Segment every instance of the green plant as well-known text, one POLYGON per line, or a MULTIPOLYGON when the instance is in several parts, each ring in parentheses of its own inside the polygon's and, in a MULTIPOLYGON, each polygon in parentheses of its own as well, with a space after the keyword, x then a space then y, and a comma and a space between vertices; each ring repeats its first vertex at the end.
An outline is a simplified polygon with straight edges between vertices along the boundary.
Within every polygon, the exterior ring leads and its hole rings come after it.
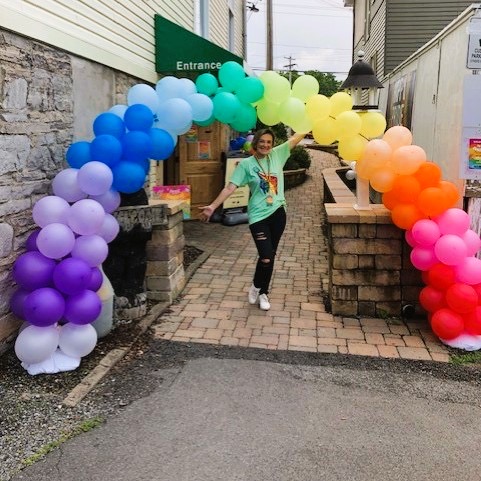
POLYGON ((472 352, 464 354, 455 355, 451 356, 450 361, 450 363, 458 365, 469 364, 471 364, 481 362, 481 352, 476 351, 478 352, 472 352))
POLYGON ((309 152, 302 146, 298 145, 291 150, 291 154, 286 163, 283 170, 294 170, 303 168, 305 169, 309 169, 311 162, 311 156, 309 152))
POLYGON ((98 417, 86 420, 79 425, 75 427, 71 430, 62 434, 60 438, 47 444, 43 446, 35 453, 22 461, 22 465, 26 466, 30 466, 41 459, 49 453, 55 449, 68 440, 79 434, 84 432, 88 432, 102 424, 103 420, 98 417))

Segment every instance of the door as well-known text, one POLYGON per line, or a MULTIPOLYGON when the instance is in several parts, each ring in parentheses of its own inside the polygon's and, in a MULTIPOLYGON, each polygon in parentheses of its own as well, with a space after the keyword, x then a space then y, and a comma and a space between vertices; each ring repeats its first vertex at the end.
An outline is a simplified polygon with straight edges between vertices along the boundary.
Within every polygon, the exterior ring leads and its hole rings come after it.
POLYGON ((180 184, 186 184, 191 186, 191 219, 199 219, 198 207, 207 205, 214 200, 224 185, 224 180, 222 160, 222 152, 227 151, 227 138, 228 126, 215 121, 213 124, 207 127, 195 126, 195 130, 179 138, 179 159, 180 165, 179 174, 180 184))

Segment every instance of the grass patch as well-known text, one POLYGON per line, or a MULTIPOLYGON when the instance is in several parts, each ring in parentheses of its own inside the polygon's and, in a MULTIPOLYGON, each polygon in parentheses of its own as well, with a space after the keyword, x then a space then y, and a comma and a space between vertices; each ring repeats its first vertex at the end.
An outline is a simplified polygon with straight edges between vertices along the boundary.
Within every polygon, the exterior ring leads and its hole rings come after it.
POLYGON ((460 365, 477 363, 481 362, 481 352, 477 351, 476 352, 472 352, 464 354, 460 354, 451 356, 450 361, 450 363, 457 365, 460 365))
POLYGON ((60 438, 43 446, 35 453, 22 461, 22 465, 25 467, 32 465, 44 457, 49 453, 60 446, 60 445, 79 434, 90 431, 101 425, 103 423, 103 419, 99 417, 95 417, 84 421, 79 425, 75 427, 71 430, 62 434, 60 438))

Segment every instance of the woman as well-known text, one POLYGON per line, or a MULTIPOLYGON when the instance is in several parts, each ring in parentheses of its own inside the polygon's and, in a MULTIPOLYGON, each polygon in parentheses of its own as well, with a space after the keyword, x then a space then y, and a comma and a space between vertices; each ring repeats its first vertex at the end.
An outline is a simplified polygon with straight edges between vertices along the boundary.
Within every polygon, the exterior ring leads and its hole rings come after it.
POLYGON ((215 211, 239 186, 248 185, 250 190, 250 198, 248 204, 248 213, 249 227, 259 255, 252 284, 249 290, 248 298, 250 305, 258 302, 261 310, 270 310, 268 291, 272 275, 277 247, 286 225, 286 219, 283 168, 290 154, 291 149, 295 146, 304 138, 305 134, 296 134, 284 143, 274 147, 274 133, 269 129, 263 129, 256 132, 252 141, 253 155, 241 161, 234 171, 228 184, 210 205, 198 208, 202 211, 200 215, 202 220, 207 222, 215 211))

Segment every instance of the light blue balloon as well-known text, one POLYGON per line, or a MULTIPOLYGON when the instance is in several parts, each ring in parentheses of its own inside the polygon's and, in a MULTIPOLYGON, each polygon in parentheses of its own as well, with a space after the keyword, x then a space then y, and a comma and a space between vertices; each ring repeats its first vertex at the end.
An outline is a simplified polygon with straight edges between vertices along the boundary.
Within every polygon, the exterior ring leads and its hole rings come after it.
POLYGON ((121 104, 116 104, 107 111, 114 114, 121 118, 123 120, 125 112, 129 106, 121 104))
POLYGON ((178 82, 179 88, 179 92, 178 97, 186 99, 189 96, 198 92, 195 84, 192 80, 185 78, 181 78, 178 82))
POLYGON ((211 98, 206 95, 197 93, 191 95, 186 98, 186 100, 190 105, 192 109, 192 119, 195 121, 203 121, 208 119, 212 116, 213 108, 213 103, 211 98))
POLYGON ((129 106, 136 104, 142 104, 148 107, 153 113, 157 110, 159 103, 159 99, 156 92, 153 88, 148 85, 144 84, 137 84, 130 88, 127 94, 127 102, 129 106))
POLYGON ((159 80, 156 85, 155 89, 160 103, 172 98, 176 98, 180 96, 181 89, 181 85, 178 83, 179 79, 170 75, 159 80))
POLYGON ((163 124, 167 126, 167 129, 176 132, 177 134, 184 129, 187 124, 192 121, 192 108, 186 100, 179 98, 171 98, 162 103, 161 104, 157 112, 157 117, 163 124))

